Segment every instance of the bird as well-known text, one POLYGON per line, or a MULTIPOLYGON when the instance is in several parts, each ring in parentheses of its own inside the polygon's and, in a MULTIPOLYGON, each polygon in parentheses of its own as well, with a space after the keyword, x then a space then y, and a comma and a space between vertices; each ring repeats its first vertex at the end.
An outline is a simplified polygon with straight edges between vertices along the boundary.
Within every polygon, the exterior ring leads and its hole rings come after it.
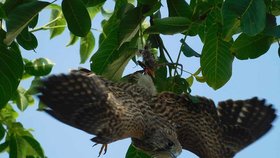
POLYGON ((53 75, 42 80, 38 89, 40 101, 46 106, 44 111, 58 120, 66 124, 82 130, 96 136, 90 140, 96 143, 103 145, 99 153, 99 157, 103 149, 107 151, 107 144, 126 138, 131 138, 135 147, 144 151, 154 158, 175 158, 181 153, 182 148, 177 138, 175 127, 162 117, 155 115, 149 104, 151 96, 146 95, 145 89, 134 84, 126 83, 115 83, 94 74, 87 70, 84 69, 80 70, 74 70, 67 74, 53 75))
MULTIPOLYGON (((73 70, 68 74, 53 75, 42 80, 38 89, 39 93, 39 98, 47 107, 43 110, 61 122, 82 130, 95 136, 92 141, 99 144, 103 144, 102 149, 107 149, 107 144, 126 138, 131 138, 133 145, 138 149, 142 150, 150 155, 154 158, 176 158, 182 151, 182 149, 189 150, 201 158, 232 158, 238 152, 254 142, 266 133, 271 129, 273 120, 276 118, 276 112, 272 105, 256 97, 245 100, 228 100, 220 102, 216 107, 212 99, 199 96, 193 96, 187 93, 177 94, 170 92, 154 92, 140 82, 133 83, 121 82, 114 82, 97 75, 86 69, 73 70)), ((144 79, 145 82, 153 80, 144 79)))

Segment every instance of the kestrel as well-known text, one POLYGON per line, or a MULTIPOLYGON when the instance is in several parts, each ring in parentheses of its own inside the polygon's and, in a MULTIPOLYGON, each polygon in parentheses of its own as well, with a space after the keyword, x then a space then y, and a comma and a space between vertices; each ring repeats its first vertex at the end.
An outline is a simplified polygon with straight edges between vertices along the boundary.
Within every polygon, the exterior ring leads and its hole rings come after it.
POLYGON ((44 110, 58 120, 96 136, 91 140, 97 143, 105 145, 118 140, 131 137, 134 146, 157 158, 175 158, 181 153, 182 148, 191 151, 202 158, 231 158, 239 151, 255 141, 263 135, 271 128, 271 124, 276 116, 275 111, 271 105, 266 105, 264 101, 256 98, 245 100, 219 102, 217 109, 212 100, 203 97, 193 96, 186 94, 179 95, 169 92, 163 92, 158 94, 145 85, 120 82, 112 82, 94 74, 89 71, 83 69, 81 70, 75 70, 68 74, 54 75, 43 80, 41 85, 38 89, 40 93, 39 99, 48 107, 44 110))
POLYGON ((155 158, 175 158, 181 153, 182 148, 177 138, 175 126, 163 118, 155 114, 149 105, 152 96, 148 95, 142 87, 133 84, 125 83, 114 83, 89 72, 76 70, 66 75, 62 74, 56 76, 54 75, 42 81, 42 85, 38 89, 41 94, 39 97, 42 102, 48 107, 44 110, 52 116, 62 122, 74 127, 95 135, 91 140, 96 143, 105 145, 118 140, 131 137, 135 146, 136 147, 143 150, 155 158))

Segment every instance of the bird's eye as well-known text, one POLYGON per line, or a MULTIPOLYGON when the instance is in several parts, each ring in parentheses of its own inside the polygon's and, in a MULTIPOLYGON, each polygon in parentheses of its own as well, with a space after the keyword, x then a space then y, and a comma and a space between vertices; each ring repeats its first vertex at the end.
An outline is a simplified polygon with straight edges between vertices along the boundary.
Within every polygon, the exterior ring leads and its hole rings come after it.
POLYGON ((169 141, 168 144, 169 147, 173 146, 175 144, 171 141, 169 141))

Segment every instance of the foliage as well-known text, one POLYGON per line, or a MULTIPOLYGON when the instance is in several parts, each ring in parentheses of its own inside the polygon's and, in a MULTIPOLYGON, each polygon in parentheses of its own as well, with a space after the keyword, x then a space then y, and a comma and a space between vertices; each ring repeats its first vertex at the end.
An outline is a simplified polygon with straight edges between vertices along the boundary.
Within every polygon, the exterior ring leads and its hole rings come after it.
MULTIPOLYGON (((0 18, 1 22, 0 37, 0 140, 0 152, 9 152, 10 157, 46 157, 40 145, 33 137, 29 130, 24 129, 23 125, 16 121, 17 113, 14 109, 14 104, 22 111, 35 102, 32 95, 36 94, 36 87, 41 76, 49 75, 54 64, 50 60, 43 58, 35 59, 31 61, 23 57, 20 50, 35 50, 39 42, 33 32, 49 29, 51 39, 61 35, 68 28, 71 38, 67 46, 73 45, 80 39, 80 63, 84 63, 90 58, 91 70, 112 80, 119 80, 122 76, 127 63, 132 60, 136 61, 136 54, 147 45, 155 51, 155 61, 157 65, 154 71, 154 80, 158 91, 172 91, 176 93, 190 92, 190 88, 194 81, 205 82, 215 90, 220 88, 228 82, 232 75, 232 65, 235 58, 242 60, 257 58, 266 53, 272 44, 277 41, 280 36, 280 28, 276 21, 276 17, 280 15, 280 0, 192 0, 188 1, 182 0, 169 0, 165 1, 153 0, 117 0, 112 13, 106 12, 106 8, 104 8, 105 0, 62 0, 60 5, 56 0, 52 3, 35 0, 8 0, 0 2, 0 18), (182 45, 174 62, 159 35, 176 35, 183 37, 178 43, 182 45), (91 28, 92 21, 97 13, 103 14, 102 29, 98 41, 98 50, 92 54, 95 44, 95 38, 91 28), (183 63, 179 62, 183 55, 188 58, 200 58, 200 67, 196 72, 191 73, 183 69, 183 63), (189 36, 198 36, 203 44, 202 52, 198 53, 189 46, 188 41, 189 36), (49 23, 42 26, 36 27, 40 19, 38 15, 44 9, 51 9, 49 23), (32 83, 28 91, 19 85, 20 81, 33 77, 32 83), (167 6, 168 17, 161 17, 162 6, 167 6)), ((130 146, 126 157, 148 157, 134 147, 130 146)))

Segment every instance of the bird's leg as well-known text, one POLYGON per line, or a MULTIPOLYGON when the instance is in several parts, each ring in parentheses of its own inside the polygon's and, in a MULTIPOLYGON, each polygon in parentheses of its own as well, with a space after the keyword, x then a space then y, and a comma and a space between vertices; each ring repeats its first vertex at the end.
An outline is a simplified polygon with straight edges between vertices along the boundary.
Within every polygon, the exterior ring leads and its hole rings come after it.
POLYGON ((101 153, 102 155, 103 149, 104 151, 103 155, 105 155, 107 151, 108 144, 102 144, 101 149, 100 149, 98 157, 100 157, 101 153))
MULTIPOLYGON (((103 151, 104 151, 103 155, 105 155, 107 151, 108 145, 109 144, 102 144, 101 148, 100 149, 98 157, 100 157, 103 151)), ((93 146, 93 147, 97 145, 97 144, 96 142, 93 146)))

